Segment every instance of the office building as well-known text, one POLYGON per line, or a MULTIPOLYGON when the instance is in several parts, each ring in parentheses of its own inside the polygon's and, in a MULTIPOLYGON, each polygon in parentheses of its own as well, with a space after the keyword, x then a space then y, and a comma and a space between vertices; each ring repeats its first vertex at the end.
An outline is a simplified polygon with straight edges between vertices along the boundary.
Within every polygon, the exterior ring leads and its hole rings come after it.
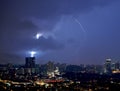
POLYGON ((25 67, 28 68, 34 68, 35 66, 35 57, 26 57, 25 62, 26 60, 25 67))

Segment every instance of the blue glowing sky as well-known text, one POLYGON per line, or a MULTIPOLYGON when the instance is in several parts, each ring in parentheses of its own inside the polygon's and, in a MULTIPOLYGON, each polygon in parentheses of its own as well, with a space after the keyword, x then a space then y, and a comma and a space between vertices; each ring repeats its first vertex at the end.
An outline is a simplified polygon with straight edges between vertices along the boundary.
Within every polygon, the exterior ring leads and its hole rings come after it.
POLYGON ((103 64, 106 58, 110 58, 114 60, 120 60, 120 41, 119 43, 120 35, 120 0, 0 0, 0 63, 24 63, 25 56, 30 56, 29 51, 36 51, 37 63, 44 63, 50 60, 57 62, 75 64, 103 64), (40 36, 36 38, 38 32, 40 36))

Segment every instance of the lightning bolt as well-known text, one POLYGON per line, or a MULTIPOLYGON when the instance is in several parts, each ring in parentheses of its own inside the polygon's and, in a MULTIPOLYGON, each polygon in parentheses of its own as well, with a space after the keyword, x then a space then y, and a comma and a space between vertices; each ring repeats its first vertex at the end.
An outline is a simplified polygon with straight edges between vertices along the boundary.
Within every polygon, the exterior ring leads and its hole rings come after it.
POLYGON ((86 37, 86 32, 80 21, 74 17, 73 16, 74 21, 78 24, 79 24, 79 25, 81 29, 84 34, 85 40, 87 36, 86 37))

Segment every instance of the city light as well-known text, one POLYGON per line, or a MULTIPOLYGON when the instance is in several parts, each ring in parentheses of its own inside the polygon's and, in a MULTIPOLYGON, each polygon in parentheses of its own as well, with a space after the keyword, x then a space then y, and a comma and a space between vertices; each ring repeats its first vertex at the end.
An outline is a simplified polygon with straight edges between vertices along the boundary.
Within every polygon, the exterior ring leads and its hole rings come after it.
POLYGON ((35 51, 31 51, 31 53, 30 51, 31 57, 35 57, 33 56, 37 53, 35 51))

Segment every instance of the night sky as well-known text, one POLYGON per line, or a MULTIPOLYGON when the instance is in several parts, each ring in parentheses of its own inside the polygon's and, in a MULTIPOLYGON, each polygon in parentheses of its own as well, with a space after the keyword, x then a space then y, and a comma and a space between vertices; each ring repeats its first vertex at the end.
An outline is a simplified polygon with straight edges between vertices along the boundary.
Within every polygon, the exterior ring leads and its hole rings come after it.
POLYGON ((103 64, 106 58, 111 58, 112 60, 116 60, 120 61, 120 0, 0 0, 0 63, 22 63, 22 64, 26 61, 24 60, 26 56, 30 56, 29 51, 36 51, 37 63, 44 63, 50 60, 56 62, 74 64, 103 64), (35 36, 37 33, 43 34, 37 40, 35 36))

